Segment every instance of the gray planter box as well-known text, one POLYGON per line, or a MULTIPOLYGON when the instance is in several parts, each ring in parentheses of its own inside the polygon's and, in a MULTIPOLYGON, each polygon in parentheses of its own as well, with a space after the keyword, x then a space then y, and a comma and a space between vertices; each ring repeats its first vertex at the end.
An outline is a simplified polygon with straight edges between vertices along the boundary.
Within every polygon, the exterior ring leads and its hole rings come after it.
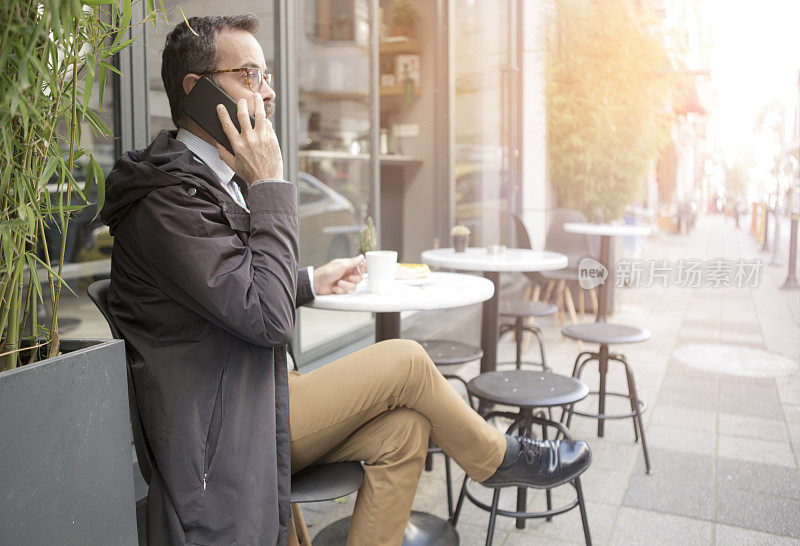
POLYGON ((4 545, 58 544, 103 545, 120 544, 137 545, 131 443, 124 349, 123 341, 65 340, 62 344, 64 355, 0 374, 0 538, 4 545))

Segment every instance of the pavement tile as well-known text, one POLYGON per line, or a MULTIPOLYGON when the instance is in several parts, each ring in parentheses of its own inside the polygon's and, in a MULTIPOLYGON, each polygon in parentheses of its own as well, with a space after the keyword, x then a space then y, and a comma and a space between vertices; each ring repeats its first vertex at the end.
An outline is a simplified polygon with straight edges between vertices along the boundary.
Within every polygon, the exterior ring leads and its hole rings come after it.
POLYGON ((622 507, 619 511, 609 543, 612 546, 649 545, 707 545, 712 543, 713 529, 713 523, 694 519, 627 507, 622 507))
POLYGON ((785 424, 783 420, 769 419, 765 419, 757 417, 719 413, 718 430, 720 434, 731 436, 737 436, 749 438, 754 438, 779 442, 784 442, 788 441, 788 437, 785 424))
POLYGON ((716 395, 706 394, 708 393, 700 394, 692 391, 691 388, 684 389, 676 388, 664 388, 663 384, 659 392, 657 402, 659 405, 663 404, 673 406, 677 406, 695 410, 710 412, 716 411, 717 406, 716 395))
POLYGON ((792 376, 775 379, 776 381, 780 399, 782 404, 800 406, 800 375, 794 375, 792 376))
POLYGON ((781 443, 756 439, 719 435, 718 456, 744 461, 789 467, 796 469, 797 465, 789 442, 781 443))
POLYGON ((732 331, 723 327, 719 340, 724 343, 734 345, 742 345, 755 348, 765 349, 766 347, 764 339, 762 335, 759 331, 750 332, 732 331))
POLYGON ((716 434, 712 431, 704 431, 690 430, 674 426, 656 425, 652 424, 646 430, 646 440, 649 448, 662 448, 668 450, 707 455, 712 456, 715 454, 716 444, 716 434))
POLYGON ((643 461, 637 462, 627 491, 622 505, 705 519, 712 519, 714 494, 713 471, 714 464, 712 456, 683 453, 655 448, 649 450, 651 459, 653 475, 645 475, 643 461))
POLYGON ((789 538, 732 526, 716 524, 716 545, 721 546, 735 545, 740 546, 759 546, 767 544, 774 546, 800 546, 800 539, 789 538))
POLYGON ((757 491, 796 499, 800 500, 800 479, 797 470, 788 467, 736 460, 723 457, 718 457, 716 475, 719 488, 733 488, 741 490, 757 491))
POLYGON ((589 445, 592 451, 592 460, 590 469, 606 469, 628 473, 633 465, 634 461, 637 457, 641 457, 641 449, 638 444, 632 444, 632 431, 630 434, 631 438, 629 443, 619 443, 611 441, 606 438, 599 439, 594 437, 594 429, 591 435, 582 436, 574 435, 575 438, 580 438, 586 441, 589 445))
POLYGON ((717 522, 783 535, 800 538, 800 501, 783 497, 777 497, 773 495, 741 490, 731 487, 724 487, 719 490, 717 503, 718 511, 717 522))
POLYGON ((716 416, 715 412, 695 410, 682 407, 659 403, 653 408, 650 426, 659 425, 666 425, 696 431, 713 432, 716 427, 716 416))
MULTIPOLYGON (((568 512, 555 517, 549 523, 545 520, 528 520, 524 531, 513 528, 509 531, 506 541, 503 545, 525 546, 553 541, 561 541, 571 544, 585 544, 582 521, 579 509, 576 508, 568 512)), ((604 504, 587 502, 586 508, 592 544, 605 544, 610 536, 617 507, 604 504)))
MULTIPOLYGON (((588 503, 602 503, 608 505, 619 506, 622 502, 623 498, 628 487, 629 473, 624 470, 611 470, 592 466, 581 475, 581 482, 584 496, 588 503)), ((575 497, 574 489, 569 486, 555 489, 553 499, 569 500, 575 497)))
POLYGON ((724 381, 725 377, 721 375, 720 382, 719 409, 721 413, 755 416, 770 419, 782 419, 782 413, 777 390, 774 384, 774 380, 770 379, 772 385, 767 385, 762 382, 742 382, 724 381))

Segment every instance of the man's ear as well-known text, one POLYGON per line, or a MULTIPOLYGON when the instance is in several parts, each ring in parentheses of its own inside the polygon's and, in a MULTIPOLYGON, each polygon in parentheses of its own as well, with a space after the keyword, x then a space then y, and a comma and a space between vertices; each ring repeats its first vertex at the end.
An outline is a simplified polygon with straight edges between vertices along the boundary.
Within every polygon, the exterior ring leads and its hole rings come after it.
POLYGON ((183 89, 185 94, 188 95, 189 93, 200 78, 198 75, 190 73, 185 76, 182 83, 183 89))

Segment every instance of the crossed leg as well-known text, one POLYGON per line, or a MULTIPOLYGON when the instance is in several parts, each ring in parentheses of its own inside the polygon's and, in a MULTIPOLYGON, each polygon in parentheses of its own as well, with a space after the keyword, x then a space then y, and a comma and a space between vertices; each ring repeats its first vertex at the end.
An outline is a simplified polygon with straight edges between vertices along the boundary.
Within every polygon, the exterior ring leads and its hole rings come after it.
POLYGON ((391 340, 371 346, 304 375, 292 373, 289 380, 292 463, 292 471, 296 472, 313 463, 358 460, 365 461, 365 480, 360 489, 348 538, 348 545, 400 545, 424 462, 429 434, 475 481, 482 481, 493 474, 503 459, 506 447, 506 437, 475 413, 442 376, 420 345, 409 340, 391 340))

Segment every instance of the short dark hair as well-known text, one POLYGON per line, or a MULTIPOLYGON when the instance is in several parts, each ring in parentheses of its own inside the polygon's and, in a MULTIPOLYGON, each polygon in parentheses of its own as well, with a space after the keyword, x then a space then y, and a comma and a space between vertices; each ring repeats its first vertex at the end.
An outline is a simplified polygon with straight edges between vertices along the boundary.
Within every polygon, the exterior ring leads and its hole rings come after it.
POLYGON ((215 39, 218 33, 223 30, 236 29, 254 33, 258 30, 260 24, 258 18, 250 13, 245 15, 193 17, 176 25, 174 29, 168 33, 162 55, 162 67, 161 72, 163 84, 168 98, 173 121, 177 127, 182 115, 182 104, 186 95, 183 89, 183 79, 190 73, 198 74, 216 69, 218 61, 215 39))

